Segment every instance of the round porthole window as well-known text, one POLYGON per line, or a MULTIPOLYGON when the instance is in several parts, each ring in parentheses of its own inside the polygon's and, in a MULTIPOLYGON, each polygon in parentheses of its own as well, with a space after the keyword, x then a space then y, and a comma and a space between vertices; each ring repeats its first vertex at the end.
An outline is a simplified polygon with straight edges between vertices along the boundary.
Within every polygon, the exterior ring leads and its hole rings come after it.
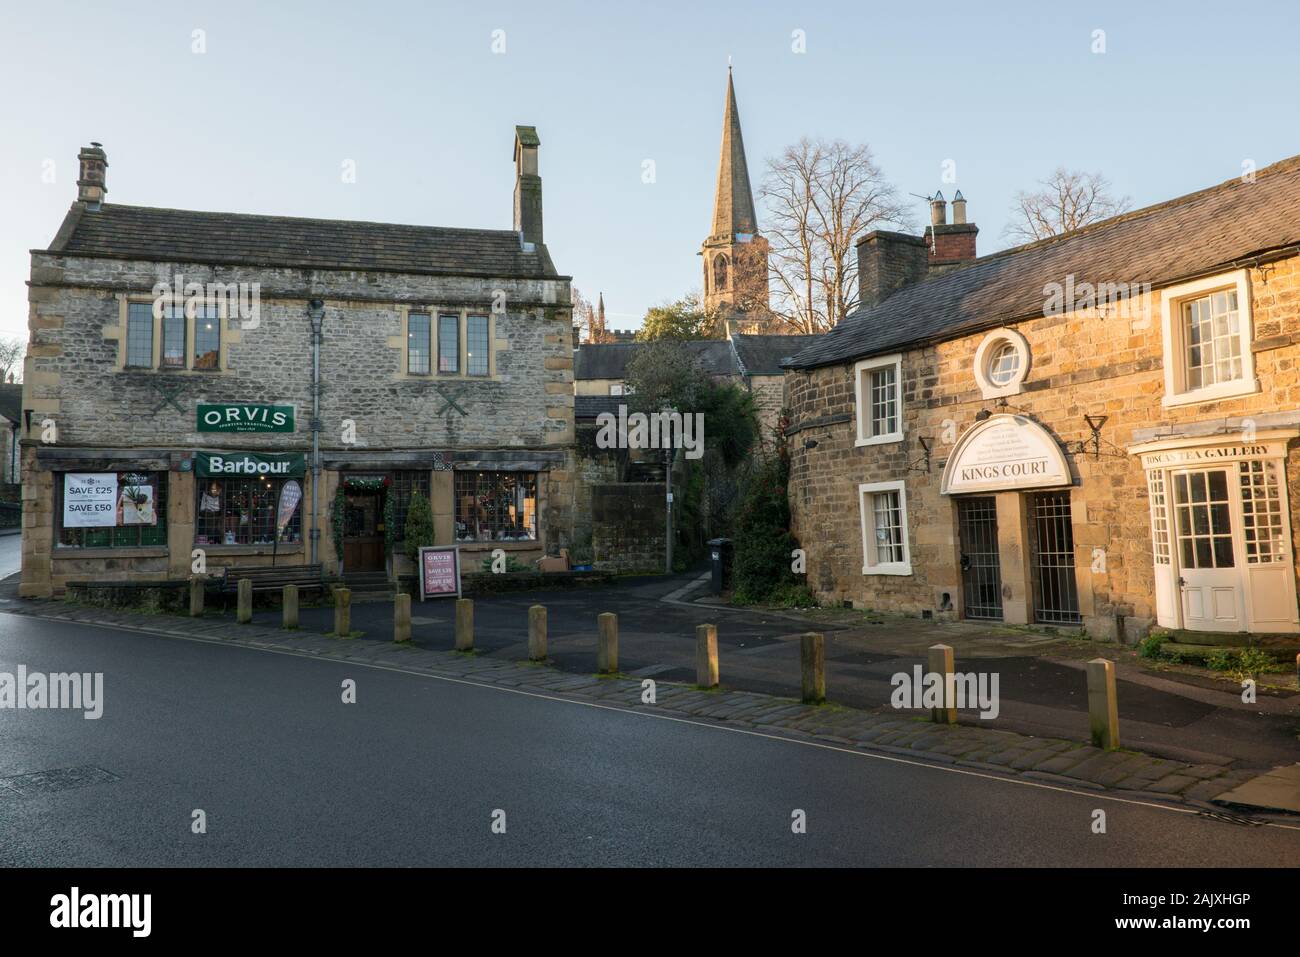
POLYGON ((988 334, 975 352, 974 373, 984 398, 992 398, 1018 394, 1029 369, 1030 354, 1027 340, 1019 333, 1011 329, 1001 329, 988 334))
POLYGON ((1018 350, 1012 343, 1004 341, 994 346, 989 363, 988 378, 995 385, 1004 386, 1014 379, 1019 368, 1020 363, 1018 350))

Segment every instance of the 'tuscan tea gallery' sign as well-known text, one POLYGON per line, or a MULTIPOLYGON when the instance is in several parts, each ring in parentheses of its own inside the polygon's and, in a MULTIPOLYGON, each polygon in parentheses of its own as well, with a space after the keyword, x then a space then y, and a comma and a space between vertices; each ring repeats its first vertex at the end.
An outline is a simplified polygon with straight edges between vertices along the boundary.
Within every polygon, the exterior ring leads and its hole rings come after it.
POLYGON ((945 466, 941 491, 946 494, 1026 488, 1058 487, 1071 484, 1072 476, 1059 444, 1046 430, 1026 417, 1001 413, 975 425, 959 440, 945 466))
POLYGON ((274 432, 289 433, 295 431, 294 410, 292 406, 235 403, 213 404, 199 403, 197 407, 197 431, 232 433, 274 432))

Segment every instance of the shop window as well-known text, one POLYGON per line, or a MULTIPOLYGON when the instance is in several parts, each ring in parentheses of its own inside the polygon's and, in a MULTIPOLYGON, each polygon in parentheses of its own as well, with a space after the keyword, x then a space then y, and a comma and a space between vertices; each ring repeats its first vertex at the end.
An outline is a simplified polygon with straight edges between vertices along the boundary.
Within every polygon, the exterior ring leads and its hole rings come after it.
MULTIPOLYGON (((195 545, 271 545, 275 542, 278 501, 286 479, 257 478, 196 478, 195 545)), ((280 539, 281 544, 301 543, 302 510, 300 506, 294 512, 280 539)))
POLYGON ((877 359, 863 360, 855 365, 855 387, 858 433, 856 443, 861 446, 902 440, 901 393, 901 357, 896 355, 877 359))
POLYGON ((1283 521, 1283 501, 1279 473, 1279 463, 1272 461, 1253 460, 1239 462, 1239 472, 1243 517, 1243 532, 1247 564, 1272 564, 1287 561, 1286 545, 1283 521))
POLYGON ((430 497, 430 474, 426 469, 417 471, 397 471, 392 474, 392 481, 388 491, 392 504, 394 527, 394 541, 403 541, 405 537, 405 524, 412 494, 418 491, 427 501, 430 497))
POLYGON ((1149 503, 1151 516, 1154 562, 1158 566, 1171 564, 1170 540, 1166 493, 1166 477, 1163 471, 1156 469, 1148 472, 1149 503))
POLYGON ((114 473, 59 473, 57 483, 58 547, 102 548, 167 546, 167 472, 118 472, 114 473))
POLYGON ((490 347, 489 342, 489 318, 485 316, 472 316, 467 316, 467 353, 466 358, 467 374, 471 376, 487 376, 489 372, 490 347))
POLYGON ((1166 394, 1163 401, 1166 406, 1204 402, 1257 392, 1251 345, 1250 293, 1246 270, 1165 289, 1162 295, 1162 313, 1166 394))
POLYGON ((534 541, 537 537, 537 473, 456 471, 454 475, 456 510, 456 541, 461 542, 534 541))
POLYGON ((438 334, 438 372, 443 373, 456 373, 460 372, 459 317, 455 315, 440 315, 439 319, 438 334))
POLYGON ((911 575, 906 508, 906 492, 902 481, 859 485, 859 490, 864 559, 863 574, 911 575))

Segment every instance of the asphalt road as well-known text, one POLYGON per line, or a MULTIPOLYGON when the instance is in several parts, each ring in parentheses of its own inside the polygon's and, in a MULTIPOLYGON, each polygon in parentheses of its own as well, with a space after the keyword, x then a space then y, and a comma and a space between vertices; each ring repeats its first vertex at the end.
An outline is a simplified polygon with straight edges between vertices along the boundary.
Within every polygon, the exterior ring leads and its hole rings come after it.
POLYGON ((96 721, 70 711, 0 710, 0 865, 888 865, 1233 866, 1287 865, 1300 856, 1300 830, 1243 827, 1170 810, 689 723, 339 662, 0 615, 0 671, 104 671, 104 714, 96 721), (63 789, 13 775, 80 768, 81 786, 63 789), (207 834, 191 833, 193 810, 206 811, 207 834), (341 683, 356 680, 357 703, 342 704, 341 683), (1092 834, 1093 810, 1107 813, 1107 834, 1092 834), (794 810, 806 812, 807 833, 792 833, 794 810), (496 810, 505 811, 506 833, 491 831, 496 810))
MULTIPOLYGON (((548 608, 549 657, 562 670, 589 674, 594 670, 597 614, 608 610, 619 615, 621 671, 662 681, 694 682, 695 625, 717 623, 722 682, 728 687, 796 698, 800 691, 799 637, 807 625, 757 610, 724 610, 701 605, 665 603, 659 599, 691 577, 624 579, 609 587, 492 595, 475 599, 475 646, 481 652, 514 660, 527 658, 526 625, 529 605, 540 602, 548 608)), ((1295 761, 1297 714, 1275 714, 1216 705, 1121 679, 1117 695, 1125 745, 1199 763, 1220 756, 1258 768, 1295 761)), ((981 721, 973 708, 962 713, 987 727, 1087 741, 1089 737, 1085 673, 1081 669, 1027 655, 958 660, 959 669, 998 672, 1001 710, 997 720, 981 721)), ((923 663, 922 658, 865 650, 859 642, 839 640, 835 629, 825 628, 828 696, 837 703, 864 709, 882 708, 890 702, 893 675, 923 663)), ((444 599, 413 603, 413 641, 422 648, 452 649, 454 602, 444 599)), ((388 640, 392 633, 392 602, 354 603, 351 624, 369 639, 388 640)), ((303 608, 302 627, 321 632, 332 631, 332 608, 303 608)), ((279 624, 279 610, 258 610, 255 619, 270 626, 279 624)))

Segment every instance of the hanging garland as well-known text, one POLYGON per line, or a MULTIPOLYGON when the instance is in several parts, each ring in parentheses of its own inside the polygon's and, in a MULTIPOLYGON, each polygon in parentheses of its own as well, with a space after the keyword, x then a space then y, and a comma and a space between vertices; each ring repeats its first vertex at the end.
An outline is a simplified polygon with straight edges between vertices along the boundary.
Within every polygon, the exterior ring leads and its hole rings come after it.
POLYGON ((346 498, 344 488, 340 487, 336 493, 332 509, 331 524, 332 537, 338 561, 342 563, 344 548, 344 531, 346 498))
POLYGON ((391 484, 391 478, 387 476, 371 478, 351 477, 344 480, 343 487, 349 491, 360 492, 374 492, 387 490, 391 484))

